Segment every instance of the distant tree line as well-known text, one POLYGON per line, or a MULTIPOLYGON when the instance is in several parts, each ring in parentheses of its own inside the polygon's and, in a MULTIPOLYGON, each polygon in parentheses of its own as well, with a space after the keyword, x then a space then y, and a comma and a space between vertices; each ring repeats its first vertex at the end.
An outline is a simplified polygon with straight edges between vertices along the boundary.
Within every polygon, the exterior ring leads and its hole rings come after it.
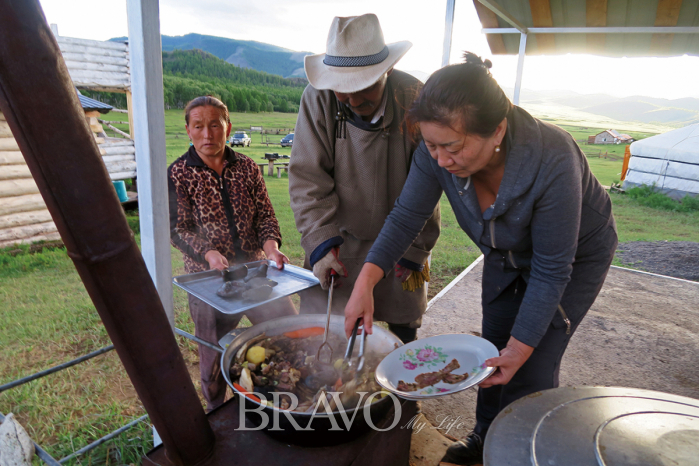
POLYGON ((99 101, 120 109, 127 109, 126 96, 124 93, 114 93, 93 91, 91 90, 80 89, 81 94, 99 101))
MULTIPOLYGON (((213 95, 221 99, 228 107, 231 112, 276 112, 294 113, 298 112, 301 96, 307 83, 304 79, 289 79, 263 72, 238 67, 200 50, 175 51, 171 52, 163 52, 163 76, 165 108, 176 108, 181 109, 193 98, 203 95, 213 95)), ((126 108, 126 94, 109 93, 81 90, 83 94, 119 108, 126 108)))

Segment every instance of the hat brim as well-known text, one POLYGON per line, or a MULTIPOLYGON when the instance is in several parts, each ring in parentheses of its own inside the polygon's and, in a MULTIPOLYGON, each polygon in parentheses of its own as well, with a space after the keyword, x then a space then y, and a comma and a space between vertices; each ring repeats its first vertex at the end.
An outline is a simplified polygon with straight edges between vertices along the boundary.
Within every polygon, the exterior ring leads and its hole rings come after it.
POLYGON ((380 77, 395 65, 412 46, 410 41, 402 41, 386 45, 390 53, 385 60, 378 64, 360 67, 343 67, 329 66, 324 63, 325 53, 305 56, 304 63, 307 78, 313 87, 320 90, 327 89, 344 93, 352 93, 368 88, 378 81, 380 77))

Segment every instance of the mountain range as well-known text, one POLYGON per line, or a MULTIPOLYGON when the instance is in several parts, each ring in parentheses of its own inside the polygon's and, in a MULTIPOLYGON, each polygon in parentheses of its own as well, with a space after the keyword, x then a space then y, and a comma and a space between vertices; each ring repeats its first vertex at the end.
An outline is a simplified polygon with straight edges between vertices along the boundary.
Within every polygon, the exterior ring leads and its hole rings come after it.
MULTIPOLYGON (((666 127, 679 127, 699 122, 699 98, 664 99, 642 96, 618 97, 602 94, 582 94, 565 90, 538 91, 523 89, 520 104, 536 115, 549 114, 557 118, 574 115, 576 119, 591 121, 599 119, 602 126, 612 125, 618 122, 635 122, 666 127)), ((284 77, 305 78, 303 63, 304 57, 312 53, 294 51, 273 45, 254 41, 245 41, 191 33, 181 36, 162 36, 163 51, 186 50, 198 49, 208 52, 229 63, 244 68, 257 70, 284 77)), ((422 71, 413 70, 407 71, 424 82, 430 76, 422 71)), ((504 88, 511 98, 514 91, 510 88, 504 88)), ((126 40, 125 36, 111 40, 126 40)))
MULTIPOLYGON (((191 33, 181 36, 172 36, 162 35, 162 51, 199 49, 210 53, 227 62, 243 68, 249 68, 285 77, 300 77, 305 78, 305 74, 303 62, 305 56, 312 54, 308 52, 298 52, 269 44, 253 41, 246 41, 191 33)), ((113 41, 126 41, 126 37, 109 39, 113 41)))
MULTIPOLYGON (((604 94, 581 94, 567 90, 537 91, 523 88, 520 99, 522 107, 536 109, 549 108, 559 114, 572 111, 598 116, 622 122, 635 122, 675 127, 680 127, 699 122, 699 99, 694 98, 667 99, 642 96, 616 97, 604 94)), ((504 88, 507 94, 512 98, 513 88, 504 88)))

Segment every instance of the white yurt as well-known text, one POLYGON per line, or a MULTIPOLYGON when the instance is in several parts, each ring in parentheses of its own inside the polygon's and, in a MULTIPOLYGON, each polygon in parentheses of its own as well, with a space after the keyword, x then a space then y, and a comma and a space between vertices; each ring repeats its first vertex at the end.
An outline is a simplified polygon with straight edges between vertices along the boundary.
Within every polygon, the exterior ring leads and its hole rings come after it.
POLYGON ((687 195, 694 196, 699 196, 699 123, 635 142, 630 147, 631 156, 627 172, 623 184, 623 190, 642 185, 653 186, 659 191, 676 200, 680 200, 687 195))

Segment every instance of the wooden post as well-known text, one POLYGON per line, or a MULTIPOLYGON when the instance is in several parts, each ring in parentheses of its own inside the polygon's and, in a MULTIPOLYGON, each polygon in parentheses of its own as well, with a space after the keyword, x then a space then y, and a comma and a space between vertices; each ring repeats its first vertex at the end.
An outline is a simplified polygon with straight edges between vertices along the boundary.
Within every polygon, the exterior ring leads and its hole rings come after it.
POLYGON ((142 253, 149 272, 156 286, 171 325, 174 329, 174 318, 172 284, 172 276, 166 159, 161 39, 159 23, 159 6, 157 1, 127 0, 127 6, 133 99, 129 106, 130 121, 133 114, 133 124, 130 128, 132 135, 139 134, 135 141, 139 190, 139 209, 142 253))
POLYGON ((128 116, 129 130, 130 138, 134 140, 134 127, 133 112, 132 93, 129 91, 126 92, 127 108, 128 116))
POLYGON ((268 163, 268 176, 272 177, 273 176, 274 164, 274 160, 272 159, 270 159, 268 163))
POLYGON ((630 145, 626 145, 625 152, 623 160, 621 175, 620 181, 624 181, 627 173, 630 159, 631 155, 630 149, 630 145))
POLYGON ((130 139, 131 135, 128 133, 122 131, 112 125, 104 120, 98 119, 97 121, 103 124, 116 133, 130 139))

